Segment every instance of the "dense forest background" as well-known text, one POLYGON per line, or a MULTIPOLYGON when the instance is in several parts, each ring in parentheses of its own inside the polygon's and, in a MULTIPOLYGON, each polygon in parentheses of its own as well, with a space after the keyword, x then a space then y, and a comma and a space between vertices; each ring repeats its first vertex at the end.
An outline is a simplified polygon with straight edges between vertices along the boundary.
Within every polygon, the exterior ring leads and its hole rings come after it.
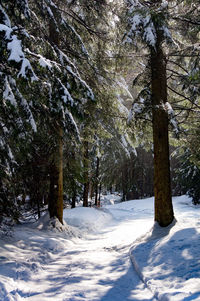
MULTIPOLYGON (((159 193, 178 195, 189 193, 195 205, 200 202, 200 130, 199 126, 200 118, 200 12, 199 1, 180 0, 174 1, 128 1, 42 0, 16 0, 8 1, 0 0, 0 34, 1 38, 0 59, 0 202, 1 221, 8 216, 17 221, 23 211, 34 210, 39 218, 42 210, 48 205, 50 217, 56 217, 62 222, 63 201, 75 208, 76 202, 82 201, 85 207, 90 206, 89 197, 99 207, 100 194, 108 191, 121 193, 123 201, 131 199, 149 197, 159 193), (168 156, 170 161, 171 188, 169 184, 169 175, 161 181, 168 168, 168 156), (163 141, 162 133, 169 133, 169 141, 166 134, 163 141)), ((164 225, 158 214, 156 219, 164 225)))

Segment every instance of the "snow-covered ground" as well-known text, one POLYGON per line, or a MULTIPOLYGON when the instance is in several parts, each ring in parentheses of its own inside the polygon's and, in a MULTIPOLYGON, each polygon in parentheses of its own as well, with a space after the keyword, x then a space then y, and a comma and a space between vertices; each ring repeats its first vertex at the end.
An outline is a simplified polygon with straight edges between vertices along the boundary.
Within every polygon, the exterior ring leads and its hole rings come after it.
MULTIPOLYGON (((74 209, 64 211, 64 218, 67 223, 62 233, 57 226, 54 230, 48 219, 48 215, 43 216, 40 221, 16 226, 14 230, 13 236, 0 238, 0 301, 19 301, 23 300, 38 301, 127 301, 132 300, 136 301, 159 300, 165 301, 190 300, 200 300, 200 243, 199 239, 200 225, 200 207, 193 206, 190 199, 185 196, 173 198, 177 222, 172 226, 163 229, 153 224, 153 198, 125 202, 112 205, 105 205, 100 209, 78 207, 74 209)), ((113 204, 116 196, 104 197, 104 204, 113 204)))

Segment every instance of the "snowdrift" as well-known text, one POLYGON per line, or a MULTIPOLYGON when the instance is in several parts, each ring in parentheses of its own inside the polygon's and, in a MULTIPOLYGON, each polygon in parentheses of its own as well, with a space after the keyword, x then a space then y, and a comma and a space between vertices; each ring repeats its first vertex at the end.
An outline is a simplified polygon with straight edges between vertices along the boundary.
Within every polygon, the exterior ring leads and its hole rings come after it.
POLYGON ((200 247, 199 235, 200 231, 199 206, 193 206, 190 199, 184 196, 174 198, 175 215, 178 217, 178 221, 175 220, 173 224, 165 228, 161 228, 158 224, 155 223, 152 229, 145 235, 136 241, 135 242, 130 250, 130 256, 133 264, 138 274, 143 281, 153 293, 158 300, 163 301, 200 300, 200 255, 199 251, 200 247))
POLYGON ((108 212, 110 211, 104 209, 98 208, 100 209, 94 208, 82 207, 78 207, 71 210, 65 210, 64 213, 64 219, 68 225, 70 225, 78 228, 88 232, 93 232, 102 229, 112 220, 112 215, 108 212))

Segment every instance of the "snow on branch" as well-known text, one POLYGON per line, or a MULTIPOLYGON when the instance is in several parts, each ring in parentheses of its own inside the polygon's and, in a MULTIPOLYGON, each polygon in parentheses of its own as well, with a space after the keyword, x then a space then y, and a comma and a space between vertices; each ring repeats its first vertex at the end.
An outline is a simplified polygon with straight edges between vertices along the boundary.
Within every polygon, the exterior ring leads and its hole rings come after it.
POLYGON ((144 116, 144 119, 149 120, 149 114, 151 114, 151 95, 148 85, 141 90, 136 99, 134 99, 131 110, 130 110, 128 118, 128 123, 130 123, 133 119, 137 120, 139 117, 144 116))
POLYGON ((87 92, 87 96, 92 100, 94 100, 94 95, 92 90, 87 84, 80 76, 79 73, 75 73, 73 72, 71 67, 69 66, 66 67, 66 68, 71 75, 75 78, 78 79, 78 80, 82 86, 86 88, 87 92))
POLYGON ((16 93, 18 97, 19 97, 21 101, 21 105, 28 116, 28 122, 29 122, 31 126, 33 131, 36 132, 37 132, 37 128, 36 123, 33 116, 32 112, 28 103, 26 100, 19 91, 20 90, 16 89, 16 93))
POLYGON ((0 32, 4 31, 5 33, 5 39, 8 40, 10 39, 12 31, 13 31, 12 28, 11 28, 4 24, 0 24, 0 32))
POLYGON ((81 45, 81 49, 84 54, 88 57, 89 57, 89 54, 83 42, 81 37, 77 32, 74 27, 70 26, 72 25, 67 24, 69 28, 70 28, 72 32, 80 43, 81 45))
POLYGON ((46 68, 48 68, 50 71, 52 68, 52 64, 50 60, 46 58, 41 55, 38 55, 39 59, 39 63, 41 67, 46 68))
POLYGON ((24 54, 22 50, 21 41, 20 39, 19 41, 16 35, 14 35, 13 34, 12 39, 7 45, 7 49, 11 52, 10 53, 8 60, 11 61, 19 62, 24 58, 24 54))
POLYGON ((66 108, 65 109, 64 114, 65 112, 65 118, 66 118, 68 122, 71 126, 75 132, 75 133, 77 136, 79 141, 81 140, 80 135, 80 134, 77 124, 74 119, 70 111, 66 108))
POLYGON ((171 105, 169 105, 171 104, 167 102, 163 104, 163 109, 167 112, 169 120, 170 125, 171 125, 174 132, 177 137, 180 132, 180 129, 179 129, 177 121, 175 117, 174 111, 171 105))
POLYGON ((33 81, 38 80, 38 79, 34 72, 29 60, 26 58, 25 57, 22 47, 22 42, 18 38, 16 35, 12 35, 11 37, 12 29, 8 27, 6 29, 1 23, 0 28, 1 31, 1 28, 6 30, 6 35, 7 37, 9 33, 9 38, 11 41, 7 43, 7 48, 10 53, 9 58, 8 56, 8 61, 14 61, 18 63, 22 62, 21 63, 21 67, 20 70, 18 74, 18 78, 19 77, 27 78, 30 77, 32 82, 33 81))
POLYGON ((20 77, 27 78, 28 76, 28 72, 31 72, 32 76, 31 74, 31 81, 37 81, 38 79, 38 78, 34 72, 31 65, 29 60, 27 58, 23 58, 20 72, 18 73, 18 77, 20 77))
POLYGON ((36 122, 35 121, 31 110, 29 105, 26 100, 19 91, 16 85, 16 81, 10 76, 5 76, 4 89, 3 95, 3 99, 4 99, 10 102, 10 104, 14 106, 16 108, 20 106, 22 107, 28 117, 28 124, 29 122, 31 126, 33 131, 36 132, 37 130, 36 122), (17 102, 18 99, 18 104, 17 102))
POLYGON ((3 23, 4 21, 4 23, 7 27, 11 27, 11 23, 9 18, 2 6, 1 4, 0 6, 0 10, 4 18, 3 23))
POLYGON ((10 102, 10 104, 14 106, 15 107, 17 107, 17 103, 11 87, 8 77, 6 75, 5 79, 3 97, 4 99, 10 102))
POLYGON ((156 43, 157 37, 157 30, 163 33, 163 37, 167 41, 171 41, 171 35, 167 26, 167 16, 164 12, 167 8, 166 1, 161 2, 160 6, 157 6, 153 9, 140 3, 139 1, 133 1, 128 1, 128 29, 125 34, 124 43, 134 44, 134 39, 139 37, 149 46, 154 48, 156 43), (157 21, 159 18, 159 22, 157 21), (156 14, 156 19, 155 17, 156 14))
POLYGON ((26 18, 29 18, 30 16, 30 11, 28 3, 28 0, 18 0, 16 1, 20 9, 26 18))
POLYGON ((117 97, 116 97, 118 109, 120 113, 126 115, 124 116, 128 116, 129 111, 128 111, 127 107, 123 104, 123 99, 119 96, 121 95, 117 95, 117 97))
POLYGON ((60 79, 58 79, 59 82, 63 91, 63 94, 61 98, 62 98, 65 104, 70 103, 71 108, 74 104, 74 101, 66 86, 62 83, 60 79))
POLYGON ((127 157, 130 158, 132 150, 133 152, 134 150, 134 148, 127 134, 125 133, 123 136, 122 134, 119 141, 118 141, 120 146, 121 146, 127 157))

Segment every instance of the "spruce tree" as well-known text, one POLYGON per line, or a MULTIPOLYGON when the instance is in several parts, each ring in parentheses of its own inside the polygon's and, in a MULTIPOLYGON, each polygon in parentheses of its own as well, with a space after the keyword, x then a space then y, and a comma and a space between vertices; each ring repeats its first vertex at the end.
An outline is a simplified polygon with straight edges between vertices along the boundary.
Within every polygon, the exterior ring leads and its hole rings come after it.
MULTIPOLYGON (((154 183, 155 205, 155 219, 159 224, 161 226, 168 226, 173 221, 174 217, 172 204, 171 189, 169 154, 168 122, 168 113, 167 108, 168 104, 167 99, 167 88, 166 65, 166 57, 164 51, 163 43, 170 38, 167 26, 167 3, 160 1, 141 2, 129 1, 129 13, 128 20, 129 24, 126 36, 126 42, 134 44, 134 38, 140 36, 143 43, 145 43, 148 48, 149 52, 151 84, 150 85, 150 102, 152 110, 153 141, 154 149, 154 183)), ((135 108, 137 112, 139 110, 135 108)))

